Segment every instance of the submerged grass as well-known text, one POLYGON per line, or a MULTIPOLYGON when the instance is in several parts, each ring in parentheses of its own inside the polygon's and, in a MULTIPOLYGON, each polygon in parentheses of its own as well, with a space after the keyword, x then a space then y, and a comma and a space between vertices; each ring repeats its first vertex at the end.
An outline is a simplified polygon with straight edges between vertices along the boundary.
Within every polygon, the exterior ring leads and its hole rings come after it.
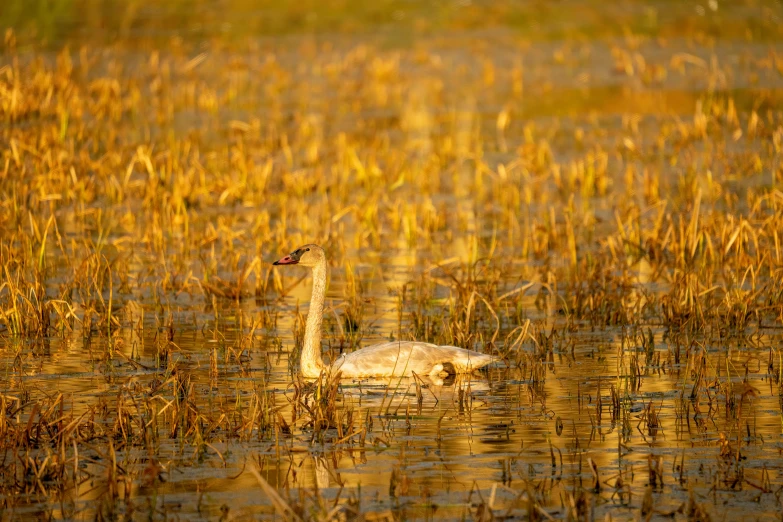
POLYGON ((54 52, 18 47, 14 30, 6 31, 0 73, 0 361, 0 510, 11 518, 238 517, 282 515, 285 519, 517 518, 682 517, 703 521, 720 516, 716 505, 729 498, 772 519, 781 505, 780 433, 783 426, 783 247, 783 115, 780 110, 783 56, 778 47, 717 38, 714 29, 694 29, 688 43, 666 31, 634 31, 632 23, 621 38, 586 42, 575 37, 536 45, 505 31, 489 41, 465 30, 459 38, 431 35, 412 47, 381 47, 364 40, 303 38, 246 44, 239 53, 217 38, 201 45, 175 38, 165 46, 64 47, 54 52), (327 376, 308 384, 297 375, 307 288, 268 266, 280 253, 313 240, 325 245, 335 266, 325 320, 328 351, 333 356, 372 340, 413 338, 462 346, 500 355, 507 366, 469 380, 346 383, 327 376))

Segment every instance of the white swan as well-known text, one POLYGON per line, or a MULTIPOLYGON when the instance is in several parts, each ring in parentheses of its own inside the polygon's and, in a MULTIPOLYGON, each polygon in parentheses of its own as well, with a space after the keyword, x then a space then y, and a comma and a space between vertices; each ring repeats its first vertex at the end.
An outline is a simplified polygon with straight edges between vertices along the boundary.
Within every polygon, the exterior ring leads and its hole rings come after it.
POLYGON ((495 357, 459 347, 437 345, 413 341, 388 342, 367 347, 340 356, 330 365, 324 364, 321 353, 322 319, 328 268, 324 251, 319 245, 307 244, 275 262, 274 265, 299 265, 312 268, 314 281, 310 306, 307 317, 304 342, 301 355, 300 370, 304 378, 317 378, 325 369, 335 374, 339 371, 343 378, 409 376, 413 373, 434 376, 443 373, 468 373, 495 361, 495 357))

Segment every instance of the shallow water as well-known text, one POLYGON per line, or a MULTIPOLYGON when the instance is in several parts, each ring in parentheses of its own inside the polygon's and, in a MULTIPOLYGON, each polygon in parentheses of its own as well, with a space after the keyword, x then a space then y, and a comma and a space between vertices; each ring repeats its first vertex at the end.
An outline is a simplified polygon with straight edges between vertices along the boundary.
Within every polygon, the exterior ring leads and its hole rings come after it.
MULTIPOLYGON (((270 485, 285 491, 301 489, 326 502, 355 498, 364 513, 391 513, 400 518, 460 518, 473 516, 477 504, 487 501, 496 512, 524 517, 524 504, 516 497, 532 490, 553 517, 564 515, 563 497, 576 490, 595 488, 588 458, 597 466, 601 489, 592 508, 595 515, 632 516, 650 482, 649 458, 662 458, 663 476, 653 490, 654 506, 664 513, 688 503, 689 490, 696 491, 696 500, 731 519, 750 509, 774 520, 781 469, 780 405, 777 386, 765 368, 770 346, 781 346, 780 330, 768 331, 751 346, 705 346, 708 364, 730 368, 739 387, 743 376, 758 394, 738 406, 749 410, 739 433, 717 387, 714 407, 689 400, 693 382, 686 364, 673 364, 670 333, 652 324, 655 345, 654 356, 632 388, 619 356, 629 357, 642 348, 620 345, 620 330, 575 327, 556 342, 538 381, 523 369, 497 367, 479 375, 436 383, 425 379, 419 403, 414 381, 402 379, 342 383, 338 396, 338 415, 352 418, 351 428, 314 430, 301 410, 295 414, 290 403, 295 400, 288 365, 291 347, 290 318, 295 296, 272 305, 279 319, 274 334, 257 333, 242 349, 239 363, 228 353, 238 338, 237 318, 258 308, 259 304, 223 305, 219 312, 224 322, 214 339, 209 322, 197 330, 178 320, 171 366, 188 375, 198 413, 211 420, 252 408, 255 399, 263 394, 290 427, 290 433, 263 432, 257 426, 244 433, 236 422, 234 434, 220 428, 208 434, 209 447, 196 449, 181 439, 168 437, 162 422, 153 461, 143 448, 117 444, 117 460, 129 469, 143 470, 154 461, 156 474, 129 482, 114 509, 118 514, 214 518, 225 512, 240 518, 274 513, 248 468, 255 466, 270 485), (719 455, 719 434, 726 432, 743 455, 739 464, 719 455), (643 419, 643 410, 652 404, 661 421, 654 429, 643 419), (610 390, 622 389, 618 419, 612 414, 610 390), (612 487, 619 472, 631 497, 620 498, 612 487), (216 376, 210 376, 210 353, 217 359, 216 376), (280 347, 269 346, 267 335, 274 335, 280 347), (766 477, 769 494, 758 491, 766 477)), ((135 332, 111 362, 100 361, 98 342, 86 344, 78 331, 69 341, 51 340, 47 348, 21 349, 19 360, 3 359, 9 395, 33 398, 60 393, 77 416, 95 403, 122 401, 132 412, 140 403, 172 400, 169 390, 151 390, 169 371, 140 369, 137 364, 155 368, 154 329, 148 325, 143 333, 135 332)), ((84 448, 79 466, 88 478, 77 488, 63 492, 57 508, 35 495, 8 511, 11 518, 51 512, 55 517, 93 518, 96 500, 107 493, 105 462, 98 444, 84 448)), ((375 332, 384 332, 391 321, 377 321, 375 332)), ((559 320, 536 319, 556 326, 559 320)))
MULTIPOLYGON (((763 225, 780 219, 780 209, 753 196, 779 193, 783 37, 774 21, 780 5, 747 3, 694 15, 666 2, 621 10, 597 4, 555 16, 544 8, 485 8, 486 23, 475 25, 469 1, 431 13, 406 4, 387 9, 400 24, 344 4, 344 17, 335 19, 317 10, 217 8, 207 2, 183 16, 179 31, 165 24, 169 11, 141 3, 124 18, 87 1, 92 18, 61 25, 19 8, 12 13, 19 49, 3 48, 25 87, 51 82, 52 102, 39 92, 40 109, 14 115, 3 105, 4 174, 0 252, 4 268, 0 330, 0 393, 4 398, 2 519, 280 519, 254 470, 303 516, 322 519, 361 513, 368 519, 467 519, 553 517, 699 519, 701 508, 715 520, 780 520, 783 485, 780 372, 783 325, 774 287, 782 264, 777 236, 763 225), (499 352, 505 360, 486 371, 462 378, 343 381, 333 390, 296 379, 298 334, 311 289, 304 269, 274 270, 269 263, 302 242, 324 241, 332 263, 325 318, 324 352, 329 356, 375 342, 413 338, 499 352), (13 322, 27 302, 52 302, 45 332, 19 334, 13 322), (713 218, 717 224, 687 246, 691 262, 668 241, 713 218), (664 312, 722 291, 707 311, 664 312), (740 248, 764 254, 750 271, 729 255, 740 248), (747 220, 750 232, 731 236, 724 214, 747 220), (656 223, 674 223, 657 259, 652 254, 659 238, 656 223), (675 293, 688 277, 702 282, 695 296, 675 293), (722 252, 725 266, 702 261, 712 250, 722 252), (36 38, 25 29, 40 17, 36 38)), ((64 1, 62 20, 78 20, 64 1)))

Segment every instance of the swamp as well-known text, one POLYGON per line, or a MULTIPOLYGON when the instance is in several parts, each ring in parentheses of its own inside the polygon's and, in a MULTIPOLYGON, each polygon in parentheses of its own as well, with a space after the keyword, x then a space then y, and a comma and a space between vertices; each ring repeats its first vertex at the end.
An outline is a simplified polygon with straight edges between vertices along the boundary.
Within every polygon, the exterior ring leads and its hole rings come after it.
POLYGON ((269 0, 5 0, 0 12, 0 520, 480 520, 783 520, 783 4, 778 0, 533 1, 269 0), (271 264, 308 242, 323 245, 331 267, 323 318, 322 350, 327 360, 382 341, 415 340, 462 347, 497 356, 497 362, 474 374, 366 379, 302 378, 298 365, 312 285, 307 269, 271 264))

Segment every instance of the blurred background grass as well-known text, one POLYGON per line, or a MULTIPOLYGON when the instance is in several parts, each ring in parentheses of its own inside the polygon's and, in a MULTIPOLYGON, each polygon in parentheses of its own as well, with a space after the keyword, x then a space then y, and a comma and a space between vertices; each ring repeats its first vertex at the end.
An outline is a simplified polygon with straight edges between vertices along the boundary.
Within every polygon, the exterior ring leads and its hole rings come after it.
POLYGON ((628 34, 664 37, 684 36, 761 41, 778 41, 783 34, 783 5, 780 0, 686 1, 659 0, 651 2, 629 1, 609 2, 564 0, 523 2, 508 0, 491 1, 445 0, 422 2, 407 0, 381 0, 370 2, 359 0, 301 0, 293 2, 262 0, 172 0, 168 2, 99 0, 9 0, 0 11, 0 27, 13 28, 20 42, 58 46, 68 42, 110 43, 119 40, 140 42, 157 41, 175 36, 187 39, 219 39, 229 42, 260 37, 307 33, 371 34, 390 44, 405 45, 413 37, 457 31, 504 28, 521 37, 533 40, 570 38, 590 40, 622 36, 628 34))

